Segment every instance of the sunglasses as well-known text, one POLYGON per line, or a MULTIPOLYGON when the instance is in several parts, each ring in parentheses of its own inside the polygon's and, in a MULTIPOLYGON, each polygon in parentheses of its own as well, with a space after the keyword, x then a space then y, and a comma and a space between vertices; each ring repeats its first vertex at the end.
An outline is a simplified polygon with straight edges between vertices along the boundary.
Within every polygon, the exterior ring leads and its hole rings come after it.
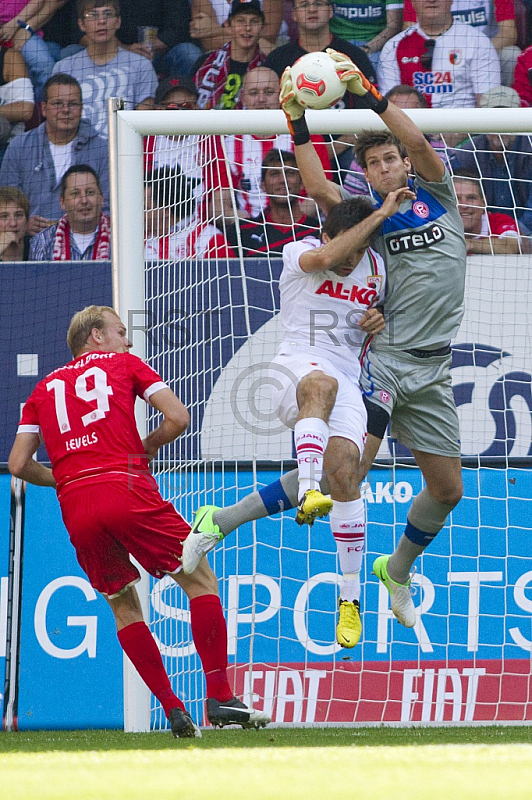
POLYGON ((434 50, 436 43, 435 39, 427 39, 424 44, 424 50, 420 58, 420 62, 421 66, 424 70, 431 71, 432 69, 432 64, 433 60, 434 50))
POLYGON ((173 103, 173 102, 162 105, 162 108, 169 110, 191 110, 196 108, 196 103, 191 101, 187 101, 180 103, 173 103))

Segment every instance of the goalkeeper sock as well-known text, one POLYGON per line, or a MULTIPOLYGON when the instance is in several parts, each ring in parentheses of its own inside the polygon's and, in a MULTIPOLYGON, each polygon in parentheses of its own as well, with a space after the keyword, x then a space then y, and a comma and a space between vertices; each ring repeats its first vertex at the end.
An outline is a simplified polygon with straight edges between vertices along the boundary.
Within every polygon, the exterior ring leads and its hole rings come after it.
POLYGON ((118 639, 124 651, 149 689, 157 698, 161 704, 167 717, 170 710, 177 707, 182 710, 186 710, 184 705, 172 690, 169 679, 164 667, 158 647, 147 625, 143 622, 136 622, 125 627, 117 632, 118 639))
POLYGON ((235 504, 216 511, 213 516, 213 521, 225 536, 244 523, 289 510, 297 506, 298 480, 298 472, 296 468, 283 476, 278 480, 257 491, 251 493, 235 504))
POLYGON ((219 596, 212 594, 207 594, 190 599, 190 618, 192 635, 196 649, 201 660, 206 679, 206 692, 208 698, 213 698, 221 702, 225 702, 233 698, 234 694, 230 687, 227 676, 227 628, 219 596))
MULTIPOLYGON (((213 522, 217 524, 224 537, 242 524, 286 511, 296 507, 298 503, 298 470, 294 469, 282 475, 279 479, 257 491, 251 493, 235 504, 218 510, 213 514, 213 522)), ((320 488, 323 494, 329 494, 329 489, 326 478, 322 477, 320 488)))
POLYGON ((426 486, 414 499, 408 514, 406 527, 394 553, 390 557, 388 564, 388 570, 391 578, 400 583, 405 583, 408 579, 410 570, 415 560, 430 544, 445 524, 448 516, 456 504, 446 504, 434 499, 426 486))

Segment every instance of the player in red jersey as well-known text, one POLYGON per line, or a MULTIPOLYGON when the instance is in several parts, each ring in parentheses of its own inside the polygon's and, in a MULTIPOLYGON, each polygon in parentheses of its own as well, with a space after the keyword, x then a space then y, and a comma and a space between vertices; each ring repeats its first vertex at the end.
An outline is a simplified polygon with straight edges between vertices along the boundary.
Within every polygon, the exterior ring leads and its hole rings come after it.
POLYGON ((258 727, 271 721, 264 713, 247 707, 234 697, 227 678, 227 630, 218 593, 217 579, 205 559, 193 576, 184 575, 181 568, 182 543, 191 529, 170 502, 163 500, 148 465, 159 449, 179 436, 189 425, 188 411, 159 375, 140 359, 128 352, 132 345, 117 314, 108 306, 89 306, 73 316, 66 339, 75 359, 39 382, 24 407, 17 434, 9 459, 10 473, 36 485, 56 487, 64 522, 80 563, 94 588, 105 596, 115 617, 120 644, 151 691, 161 702, 175 737, 201 737, 200 731, 172 689, 157 646, 145 622, 135 585, 141 578, 130 554, 155 578, 170 574, 189 597, 192 635, 207 678, 207 715, 212 725, 240 724, 244 727, 258 727), (163 422, 142 440, 135 425, 134 407, 137 395, 163 414, 163 422), (53 468, 49 469, 32 458, 43 439, 53 468))

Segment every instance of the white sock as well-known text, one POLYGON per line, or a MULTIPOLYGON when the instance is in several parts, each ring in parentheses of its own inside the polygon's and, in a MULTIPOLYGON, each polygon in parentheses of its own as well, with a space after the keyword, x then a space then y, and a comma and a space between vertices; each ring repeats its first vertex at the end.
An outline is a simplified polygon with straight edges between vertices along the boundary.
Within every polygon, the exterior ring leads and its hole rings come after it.
POLYGON ((351 601, 360 599, 360 573, 364 551, 365 527, 365 511, 363 499, 346 502, 334 501, 329 517, 331 528, 337 547, 342 578, 340 586, 340 593, 341 599, 351 601))
POLYGON ((323 460, 329 437, 329 429, 326 422, 318 418, 306 418, 296 422, 294 429, 294 437, 298 470, 298 479, 299 483, 298 500, 302 499, 307 490, 320 490, 320 483, 323 473, 323 460))

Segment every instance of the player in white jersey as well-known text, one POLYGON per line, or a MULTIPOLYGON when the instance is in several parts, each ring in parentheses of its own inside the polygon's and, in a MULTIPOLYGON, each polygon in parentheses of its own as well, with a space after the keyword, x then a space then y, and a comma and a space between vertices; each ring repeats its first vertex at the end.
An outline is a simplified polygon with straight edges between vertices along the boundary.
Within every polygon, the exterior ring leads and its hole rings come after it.
MULTIPOLYGON (((382 314, 377 307, 382 301, 385 285, 384 262, 369 246, 370 235, 413 194, 407 186, 390 193, 378 211, 366 198, 353 198, 335 206, 323 224, 322 242, 309 238, 286 245, 283 251, 283 268, 279 283, 283 339, 270 370, 274 406, 281 421, 293 430, 298 468, 298 512, 295 521, 310 523, 330 512, 330 524, 337 547, 342 575, 339 604, 340 614, 337 630, 337 642, 344 647, 355 647, 361 635, 360 606, 360 577, 365 535, 365 515, 358 482, 359 459, 364 446, 367 416, 358 380, 360 372, 359 357, 371 338, 383 328, 382 314), (324 473, 327 479, 331 500, 320 492, 320 483, 324 473)), ((198 510, 195 524, 183 547, 183 571, 190 572, 221 537, 213 516, 219 510, 209 505, 198 510)))
MULTIPOLYGON (((362 481, 379 449, 391 419, 393 437, 411 450, 427 484, 412 502, 405 529, 393 554, 380 556, 373 564, 373 571, 390 592, 392 611, 401 624, 412 628, 418 619, 410 588, 413 562, 431 543, 462 496, 460 433, 450 374, 451 340, 456 334, 463 315, 466 256, 465 237, 449 172, 419 129, 401 109, 390 103, 344 55, 330 50, 341 80, 382 118, 389 131, 364 131, 357 137, 356 156, 371 187, 377 208, 397 188, 409 185, 415 193, 414 201, 405 201, 398 212, 385 221, 374 245, 386 260, 387 290, 384 305, 386 329, 372 344, 364 360, 361 377, 368 413, 368 434, 359 474, 362 481)), ((311 143, 302 108, 296 100, 289 72, 281 80, 281 102, 294 137, 296 159, 308 193, 327 214, 345 196, 339 186, 326 180, 311 143)))

